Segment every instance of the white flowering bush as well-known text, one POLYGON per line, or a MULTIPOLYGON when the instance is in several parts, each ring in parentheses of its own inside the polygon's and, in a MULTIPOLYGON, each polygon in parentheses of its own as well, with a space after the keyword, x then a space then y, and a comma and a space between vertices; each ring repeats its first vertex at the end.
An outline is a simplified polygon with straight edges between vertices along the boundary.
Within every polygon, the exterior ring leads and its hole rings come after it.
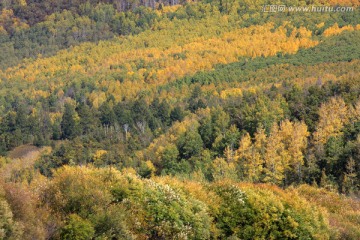
POLYGON ((207 212, 207 208, 205 204, 188 196, 185 196, 180 192, 165 184, 161 184, 151 180, 145 180, 142 203, 145 213, 146 228, 149 230, 150 238, 161 239, 208 239, 210 236, 210 217, 207 212))

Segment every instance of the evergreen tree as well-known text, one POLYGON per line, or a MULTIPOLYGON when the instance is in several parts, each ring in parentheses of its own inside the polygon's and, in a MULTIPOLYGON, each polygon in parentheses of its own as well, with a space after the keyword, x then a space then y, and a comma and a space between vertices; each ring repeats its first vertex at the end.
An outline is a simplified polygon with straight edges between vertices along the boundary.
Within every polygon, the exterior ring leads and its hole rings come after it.
POLYGON ((106 126, 114 125, 116 121, 116 116, 112 108, 109 103, 110 102, 104 102, 100 107, 99 109, 100 119, 102 125, 108 125, 106 126))
POLYGON ((157 112, 158 112, 158 115, 161 120, 161 122, 165 125, 169 125, 170 121, 170 117, 171 109, 169 104, 168 104, 166 100, 162 101, 157 112))
POLYGON ((170 120, 173 122, 178 121, 182 121, 184 118, 184 113, 180 106, 177 106, 173 109, 172 110, 170 114, 170 120))
POLYGON ((72 139, 76 137, 80 132, 80 128, 79 123, 80 123, 80 119, 78 115, 75 110, 75 107, 71 104, 70 103, 66 103, 64 112, 61 123, 62 137, 64 139, 72 139))
MULTIPOLYGON (((94 109, 92 109, 86 104, 80 104, 78 108, 77 107, 77 112, 80 118, 80 125, 83 134, 87 134, 93 132, 99 124, 99 120, 95 113, 94 114, 94 109)), ((112 117, 110 113, 110 119, 112 119, 113 115, 112 117)))
POLYGON ((212 120, 210 116, 207 116, 200 120, 199 132, 206 148, 210 149, 214 141, 213 131, 213 127, 212 120))

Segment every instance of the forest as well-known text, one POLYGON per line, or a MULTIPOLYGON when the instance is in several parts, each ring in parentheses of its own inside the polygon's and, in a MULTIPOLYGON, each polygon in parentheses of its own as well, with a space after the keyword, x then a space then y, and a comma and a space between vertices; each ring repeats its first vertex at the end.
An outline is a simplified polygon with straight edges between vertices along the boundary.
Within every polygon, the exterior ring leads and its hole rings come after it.
POLYGON ((0 3, 0 239, 85 239, 267 239, 360 239, 360 3, 356 0, 307 1, 227 0, 178 1, 76 0, 69 1, 5 0, 0 3), (289 6, 353 6, 353 12, 298 12, 276 13, 260 11, 267 4, 283 4, 289 6))

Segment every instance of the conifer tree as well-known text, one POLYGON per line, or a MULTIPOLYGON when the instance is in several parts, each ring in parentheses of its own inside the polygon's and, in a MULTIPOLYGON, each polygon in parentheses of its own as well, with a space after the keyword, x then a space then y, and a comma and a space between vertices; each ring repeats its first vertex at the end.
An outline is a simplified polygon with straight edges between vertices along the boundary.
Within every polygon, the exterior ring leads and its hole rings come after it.
POLYGON ((75 108, 72 104, 68 103, 66 103, 64 112, 61 123, 62 137, 62 138, 67 139, 72 139, 76 137, 79 133, 80 131, 80 127, 79 125, 80 119, 78 115, 75 110, 75 108))

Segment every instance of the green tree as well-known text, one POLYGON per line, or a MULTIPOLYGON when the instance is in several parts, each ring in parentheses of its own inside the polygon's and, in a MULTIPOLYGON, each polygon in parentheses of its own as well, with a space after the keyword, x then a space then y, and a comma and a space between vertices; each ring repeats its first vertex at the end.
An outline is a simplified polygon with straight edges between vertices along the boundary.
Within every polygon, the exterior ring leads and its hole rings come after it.
POLYGON ((357 177, 356 164, 355 160, 351 157, 350 158, 347 162, 346 166, 346 170, 343 181, 343 186, 344 192, 349 193, 354 193, 354 191, 356 191, 358 186, 357 181, 357 177))
POLYGON ((99 120, 96 115, 93 109, 92 109, 86 104, 80 104, 77 109, 77 112, 80 118, 80 122, 79 124, 82 129, 82 133, 84 134, 87 134, 93 132, 99 124, 99 120))
POLYGON ((100 106, 99 110, 100 114, 100 120, 102 125, 106 125, 111 126, 109 125, 114 125, 116 121, 116 116, 112 108, 109 103, 110 102, 105 102, 100 106))
POLYGON ((179 137, 178 141, 178 145, 180 152, 180 154, 183 158, 188 159, 192 156, 194 156, 199 154, 203 148, 203 142, 201 137, 197 130, 198 129, 191 129, 186 131, 183 135, 179 137))
POLYGON ((171 109, 169 104, 168 104, 166 100, 162 101, 157 112, 159 117, 161 121, 164 125, 169 125, 170 121, 170 117, 171 109))
POLYGON ((85 240, 92 239, 94 235, 95 231, 91 223, 87 220, 82 219, 82 218, 75 214, 71 214, 68 220, 66 225, 62 228, 61 233, 61 239, 68 240, 85 240))
POLYGON ((77 114, 73 105, 69 103, 66 103, 64 112, 61 123, 62 137, 62 138, 67 139, 72 139, 76 137, 80 132, 80 125, 79 127, 80 120, 79 116, 77 114))
POLYGON ((177 170, 179 157, 179 152, 177 147, 173 144, 168 144, 170 145, 165 146, 161 154, 161 159, 164 173, 170 174, 169 173, 175 174, 177 170))
POLYGON ((179 106, 177 106, 173 109, 172 110, 170 114, 170 120, 173 122, 178 121, 182 121, 184 118, 184 113, 181 107, 179 106))
POLYGON ((214 141, 213 132, 213 126, 211 116, 207 116, 200 120, 199 132, 206 148, 211 149, 212 145, 214 141))

